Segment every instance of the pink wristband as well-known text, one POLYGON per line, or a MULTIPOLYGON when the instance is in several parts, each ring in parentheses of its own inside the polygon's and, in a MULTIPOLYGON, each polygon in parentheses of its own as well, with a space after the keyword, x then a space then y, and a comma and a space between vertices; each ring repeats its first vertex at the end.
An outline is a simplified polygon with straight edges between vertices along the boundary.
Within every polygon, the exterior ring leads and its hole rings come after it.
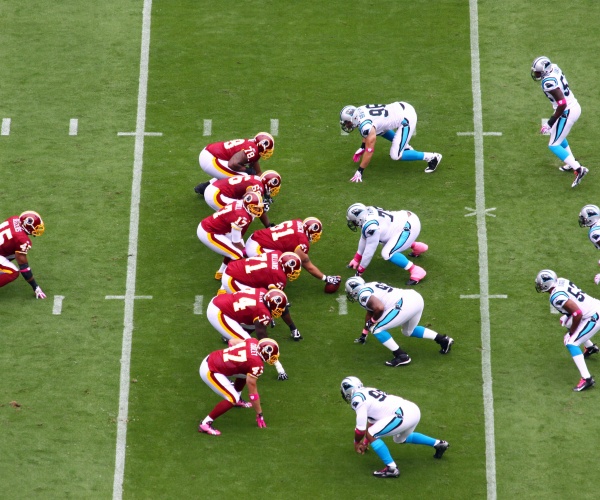
POLYGON ((362 255, 361 255, 357 252, 354 257, 354 261, 355 260, 358 262, 360 262, 362 258, 362 255))
POLYGON ((558 101, 557 102, 557 106, 565 105, 567 104, 566 99, 562 99, 558 101))
POLYGON ((374 150, 374 148, 367 148, 366 150, 367 152, 372 153, 374 150))
POLYGON ((572 313, 573 318, 574 318, 582 314, 582 311, 580 310, 578 310, 572 313))
POLYGON ((260 397, 258 393, 254 394, 250 394, 249 396, 249 399, 252 401, 257 401, 261 398, 260 397))

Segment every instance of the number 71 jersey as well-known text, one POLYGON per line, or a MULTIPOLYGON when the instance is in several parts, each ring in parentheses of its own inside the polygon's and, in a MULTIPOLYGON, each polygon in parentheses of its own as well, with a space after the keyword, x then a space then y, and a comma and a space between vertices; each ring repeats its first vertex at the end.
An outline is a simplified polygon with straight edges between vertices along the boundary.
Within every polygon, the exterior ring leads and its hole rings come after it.
POLYGON ((582 318, 588 318, 600 311, 600 300, 594 298, 586 294, 573 283, 565 278, 558 278, 556 285, 550 296, 550 302, 552 306, 562 314, 569 314, 564 306, 568 300, 574 301, 582 312, 582 318))

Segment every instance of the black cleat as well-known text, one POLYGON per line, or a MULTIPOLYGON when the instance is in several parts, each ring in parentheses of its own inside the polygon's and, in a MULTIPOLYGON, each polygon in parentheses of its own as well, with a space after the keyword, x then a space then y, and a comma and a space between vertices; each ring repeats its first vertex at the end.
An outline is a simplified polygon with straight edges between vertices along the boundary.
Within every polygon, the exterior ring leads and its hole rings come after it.
POLYGON ((399 354, 401 355, 394 357, 391 361, 387 361, 384 363, 388 366, 392 367, 396 367, 402 365, 406 365, 410 363, 411 362, 411 358, 406 354, 399 354))
POLYGON ((583 178, 590 171, 585 167, 581 166, 579 170, 574 171, 575 173, 575 179, 572 184, 572 187, 575 187, 580 184, 580 183, 583 178))
POLYGON ((595 344, 593 344, 593 345, 589 347, 585 347, 584 354, 583 352, 584 358, 587 358, 596 353, 600 352, 600 348, 595 344))
POLYGON ((210 185, 210 182, 205 182, 196 186, 194 189, 195 192, 200 195, 204 195, 204 192, 206 188, 210 185))
POLYGON ((298 329, 295 329, 291 331, 291 338, 295 341, 299 341, 303 339, 298 329))
POLYGON ((441 440, 438 444, 434 445, 434 447, 436 451, 434 455, 434 458, 439 459, 441 459, 443 455, 448 448, 449 447, 449 443, 443 440, 441 440))
POLYGON ((591 376, 588 378, 581 378, 577 386, 573 388, 574 391, 579 392, 583 391, 594 386, 595 382, 594 378, 591 376))
POLYGON ((375 477, 384 478, 398 478, 400 474, 400 472, 398 468, 392 468, 388 466, 385 467, 385 468, 379 471, 374 471, 373 474, 375 477))
POLYGON ((435 172, 438 166, 442 159, 442 155, 438 153, 434 153, 434 155, 433 159, 427 162, 427 166, 425 170, 424 169, 425 173, 431 173, 435 172))
POLYGON ((439 352, 442 354, 447 354, 451 349, 452 344, 453 345, 454 341, 453 339, 447 336, 445 336, 440 340, 439 344, 441 348, 439 352))

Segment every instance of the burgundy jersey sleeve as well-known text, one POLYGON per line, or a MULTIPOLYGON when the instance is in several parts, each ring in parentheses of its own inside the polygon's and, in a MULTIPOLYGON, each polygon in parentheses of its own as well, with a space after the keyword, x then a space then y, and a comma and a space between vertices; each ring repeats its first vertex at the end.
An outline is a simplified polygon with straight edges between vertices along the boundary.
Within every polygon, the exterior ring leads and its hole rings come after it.
POLYGON ((202 220, 201 224, 204 230, 210 233, 217 234, 227 234, 235 227, 242 230, 248 226, 252 222, 253 218, 245 209, 242 201, 239 200, 224 207, 210 216, 202 220))
POLYGON ((27 254, 31 246, 31 240, 21 226, 20 221, 18 216, 12 216, 0 224, 0 255, 6 257, 14 255, 16 253, 27 254))
POLYGON ((258 352, 258 339, 248 339, 244 342, 223 350, 212 352, 208 358, 208 368, 213 372, 222 374, 227 376, 242 375, 250 375, 257 378, 263 373, 264 367, 264 363, 258 352))

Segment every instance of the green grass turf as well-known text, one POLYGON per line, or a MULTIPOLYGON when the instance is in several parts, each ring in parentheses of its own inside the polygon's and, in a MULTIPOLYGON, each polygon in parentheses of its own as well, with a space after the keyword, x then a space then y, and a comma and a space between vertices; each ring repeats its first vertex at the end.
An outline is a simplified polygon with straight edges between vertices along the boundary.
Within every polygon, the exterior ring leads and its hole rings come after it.
MULTIPOLYGON (((401 496, 423 498, 485 498, 486 478, 479 301, 459 297, 479 293, 478 243, 475 217, 465 217, 476 204, 473 139, 455 133, 473 131, 468 1, 382 3, 245 1, 223 7, 189 1, 153 3, 146 131, 164 133, 145 140, 136 293, 154 298, 135 302, 124 498, 349 498, 401 496), (289 382, 278 382, 272 368, 258 382, 268 429, 257 430, 252 411, 233 409, 214 424, 224 433, 219 439, 196 433, 197 424, 220 399, 200 381, 197 371, 202 357, 223 345, 204 315, 193 315, 195 297, 202 294, 205 307, 219 285, 212 277, 221 260, 196 240, 196 225, 211 211, 192 191, 205 178, 196 157, 207 142, 248 136, 269 128, 271 118, 280 120, 275 155, 262 166, 280 171, 284 185, 270 213, 273 222, 316 215, 326 226, 321 241, 311 247, 311 259, 324 273, 351 276, 345 266, 356 250, 357 236, 345 227, 345 209, 355 201, 417 212, 422 222, 421 238, 431 249, 418 261, 430 275, 417 289, 426 300, 422 323, 457 340, 451 354, 441 357, 435 343, 393 335, 414 359, 410 366, 391 370, 382 364, 390 355, 372 338, 362 347, 351 342, 360 333, 364 310, 348 303, 348 315, 339 315, 338 296, 323 295, 323 285, 306 273, 288 287, 293 316, 305 339, 295 344, 281 321, 270 333, 279 341, 289 382), (452 447, 440 462, 429 448, 388 444, 403 473, 399 481, 376 481, 369 474, 382 466, 374 452, 360 458, 352 449, 354 414, 338 395, 341 378, 353 374, 369 384, 415 401, 423 411, 419 432, 448 440, 452 447), (406 100, 415 106, 419 121, 413 147, 445 155, 436 174, 423 175, 424 163, 391 162, 382 139, 360 185, 350 184, 359 137, 339 135, 338 114, 344 104, 406 100), (213 119, 212 138, 202 137, 203 119, 213 119)), ((32 2, 2 7, 0 48, 7 70, 0 72, 2 117, 12 117, 11 136, 0 138, 0 161, 8 183, 0 191, 0 218, 31 208, 43 214, 48 232, 34 242, 29 262, 49 301, 36 301, 22 279, 1 290, 0 487, 13 498, 106 498, 112 495, 124 302, 104 298, 125 292, 134 139, 116 135, 135 129, 142 2, 69 3, 32 2), (65 295, 61 316, 52 315, 53 295, 65 295), (79 136, 67 136, 69 118, 79 118, 79 136)), ((509 297, 490 300, 498 498, 566 498, 577 483, 577 498, 596 498, 590 467, 600 459, 594 438, 599 405, 595 389, 581 395, 570 392, 579 375, 562 345, 558 317, 549 313, 548 297, 534 292, 533 279, 540 268, 551 267, 592 294, 597 255, 575 220, 584 203, 598 203, 594 170, 575 191, 537 131, 551 108, 528 74, 532 58, 543 53, 561 65, 584 110, 569 139, 578 158, 593 169, 599 84, 590 70, 599 8, 594 1, 572 1, 567 12, 577 27, 577 36, 549 36, 563 18, 563 4, 555 1, 479 1, 483 128, 503 135, 484 139, 486 207, 497 217, 487 217, 490 294, 509 297)), ((402 287, 407 274, 376 257, 365 276, 402 287)), ((599 360, 587 362, 593 374, 599 360)))

